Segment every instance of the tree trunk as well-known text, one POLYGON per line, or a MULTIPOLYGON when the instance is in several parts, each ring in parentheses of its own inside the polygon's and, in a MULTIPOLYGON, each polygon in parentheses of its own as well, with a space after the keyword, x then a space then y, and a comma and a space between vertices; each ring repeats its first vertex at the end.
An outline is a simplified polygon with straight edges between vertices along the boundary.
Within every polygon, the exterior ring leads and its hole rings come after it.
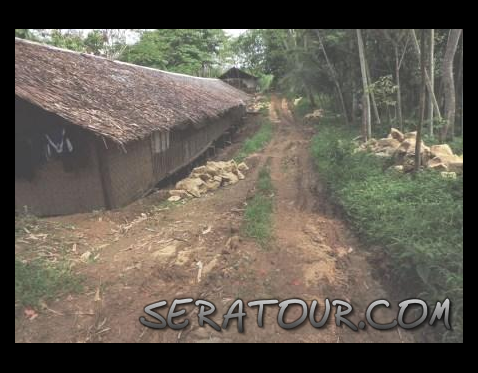
POLYGON ((368 134, 369 123, 370 117, 370 107, 367 108, 367 102, 366 95, 362 95, 361 105, 362 107, 362 135, 364 139, 364 141, 368 141, 371 137, 372 136, 368 134))
POLYGON ((356 29, 357 34, 360 62, 362 78, 363 88, 363 117, 364 131, 366 135, 366 141, 372 137, 371 130, 371 110, 370 97, 368 91, 368 81, 367 77, 365 59, 364 50, 364 46, 362 36, 361 29, 356 29))
POLYGON ((317 108, 316 102, 315 101, 314 96, 309 86, 307 84, 305 85, 309 101, 312 107, 313 108, 317 108))
MULTIPOLYGON (((430 40, 429 59, 430 79, 431 85, 431 89, 434 93, 434 83, 435 77, 434 70, 435 72, 434 55, 434 50, 435 40, 434 42, 435 36, 434 29, 430 29, 430 40)), ((428 105, 429 134, 431 138, 434 136, 434 109, 432 99, 430 94, 428 105)))
POLYGON ((426 34, 425 29, 421 29, 421 52, 420 56, 421 74, 421 80, 420 103, 420 116, 417 128, 416 144, 415 149, 415 172, 419 171, 421 164, 421 141, 422 129, 425 116, 426 83, 425 73, 426 67, 426 34))
MULTIPOLYGON (((372 104, 373 111, 376 122, 376 124, 380 126, 381 122, 379 113, 375 98, 375 94, 374 93, 371 89, 370 93, 372 104)), ((369 67, 368 61, 364 54, 365 63, 366 67, 368 86, 372 85, 372 80, 369 67)))
POLYGON ((453 63, 462 29, 452 29, 450 32, 444 57, 442 67, 442 77, 444 85, 445 109, 444 117, 446 121, 441 138, 445 141, 453 138, 454 134, 449 130, 454 128, 456 107, 456 102, 455 87, 453 71, 453 63))
POLYGON ((463 35, 461 38, 461 48, 460 53, 459 68, 457 76, 457 81, 458 79, 457 86, 458 84, 457 91, 457 95, 459 98, 459 110, 460 116, 459 114, 460 122, 460 136, 463 136, 463 35))
POLYGON ((355 89, 355 83, 353 80, 352 87, 352 124, 354 127, 356 123, 357 113, 357 99, 355 89))
MULTIPOLYGON (((350 65, 349 65, 351 85, 351 125, 355 127, 357 120, 357 108, 356 85, 356 72, 355 59, 350 57, 349 61, 350 65)), ((349 50, 352 54, 354 50, 354 39, 351 37, 349 40, 349 50)))
POLYGON ((397 115, 399 124, 400 132, 404 130, 403 126, 402 105, 401 93, 400 76, 400 60, 399 49, 398 43, 394 45, 395 59, 395 71, 397 90, 397 105, 396 103, 397 109, 397 115))
POLYGON ((337 74, 333 66, 330 62, 323 43, 322 40, 320 33, 318 29, 313 30, 315 31, 318 37, 320 45, 324 55, 327 64, 332 78, 335 84, 337 92, 341 105, 344 117, 345 120, 347 125, 349 124, 348 114, 345 103, 341 87, 337 77, 337 74))
MULTIPOLYGON (((428 74, 427 70, 425 68, 425 77, 428 91, 433 102, 434 109, 434 113, 439 121, 441 121, 442 117, 441 118, 441 113, 436 97, 432 88, 431 81, 428 74)), ((420 48, 414 29, 410 30, 412 36, 413 44, 416 52, 420 60, 421 51, 420 53, 420 48)))

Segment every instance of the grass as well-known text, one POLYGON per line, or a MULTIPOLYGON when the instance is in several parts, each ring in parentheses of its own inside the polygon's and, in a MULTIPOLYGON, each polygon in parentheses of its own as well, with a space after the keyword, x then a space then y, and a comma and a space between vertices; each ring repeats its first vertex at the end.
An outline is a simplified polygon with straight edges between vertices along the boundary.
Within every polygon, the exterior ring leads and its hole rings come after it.
POLYGON ((236 162, 240 163, 244 161, 248 156, 261 150, 269 143, 272 138, 273 132, 272 125, 268 119, 262 117, 262 122, 258 131, 252 138, 247 139, 238 154, 235 158, 236 162))
POLYGON ((15 302, 18 302, 25 306, 37 307, 41 301, 46 301, 71 292, 79 292, 82 288, 82 279, 72 273, 66 262, 53 264, 47 262, 39 259, 28 263, 24 263, 15 257, 15 302))
POLYGON ((274 190, 270 175, 270 172, 268 168, 263 168, 260 172, 256 187, 256 193, 253 198, 249 200, 245 213, 243 230, 246 236, 253 238, 264 250, 268 247, 271 241, 273 232, 272 225, 273 201, 273 196, 274 190))
MULTIPOLYGON (((314 95, 315 101, 317 107, 313 107, 310 101, 307 97, 302 97, 299 101, 298 99, 297 105, 292 105, 294 115, 297 120, 301 120, 305 115, 313 112, 314 110, 319 109, 326 110, 324 111, 329 112, 329 108, 331 107, 331 100, 329 96, 323 95, 314 95)), ((294 96, 288 98, 293 102, 298 97, 294 96)))
POLYGON ((65 259, 70 243, 66 243, 64 237, 56 233, 59 228, 74 230, 73 226, 62 225, 37 218, 30 214, 17 214, 15 218, 15 241, 29 242, 25 250, 15 255, 15 302, 24 306, 37 307, 43 301, 47 301, 67 293, 81 291, 83 278, 73 273, 70 268, 70 262, 65 259), (39 257, 39 249, 43 248, 42 241, 29 239, 30 235, 38 237, 43 234, 49 236, 48 245, 55 245, 53 250, 58 254, 55 262, 49 261, 43 257, 39 257))
POLYGON ((261 74, 259 78, 258 84, 260 89, 260 92, 263 93, 267 92, 271 87, 274 80, 274 75, 270 74, 261 74))
POLYGON ((411 296, 421 296, 433 303, 449 298, 452 303, 452 319, 454 332, 444 334, 444 341, 463 341, 463 176, 459 177, 455 180, 442 178, 438 172, 423 171, 415 177, 384 170, 384 162, 371 154, 362 152, 354 153, 354 146, 351 140, 357 134, 343 127, 321 126, 318 134, 313 141, 312 152, 320 172, 325 179, 335 201, 341 205, 347 217, 364 242, 384 248, 388 258, 392 278, 404 289, 412 290, 411 296))
MULTIPOLYGON (((451 148, 454 153, 458 155, 462 155, 463 153, 463 137, 455 137, 453 141, 447 143, 451 148)), ((427 135, 425 135, 423 140, 428 146, 440 144, 437 137, 431 137, 427 135)))
POLYGON ((26 214, 20 214, 15 216, 15 238, 25 235, 26 232, 32 231, 39 225, 38 220, 34 215, 26 214))
POLYGON ((179 201, 175 202, 169 201, 166 199, 157 204, 152 206, 152 211, 155 212, 173 208, 178 206, 183 205, 187 202, 187 199, 182 199, 179 201))

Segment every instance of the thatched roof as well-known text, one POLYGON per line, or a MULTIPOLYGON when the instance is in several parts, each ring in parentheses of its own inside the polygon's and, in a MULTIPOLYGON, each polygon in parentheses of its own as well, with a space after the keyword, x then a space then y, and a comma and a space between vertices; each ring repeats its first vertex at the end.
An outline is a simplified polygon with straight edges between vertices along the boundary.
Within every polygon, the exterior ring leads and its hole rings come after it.
POLYGON ((257 80, 258 78, 246 72, 235 67, 232 67, 219 77, 219 79, 253 79, 257 80))
POLYGON ((227 110, 244 104, 248 97, 245 93, 217 79, 200 78, 171 73, 44 45, 15 38, 15 95, 48 111, 56 114, 79 126, 121 143, 143 138, 154 131, 205 125, 208 119, 219 116, 227 110))

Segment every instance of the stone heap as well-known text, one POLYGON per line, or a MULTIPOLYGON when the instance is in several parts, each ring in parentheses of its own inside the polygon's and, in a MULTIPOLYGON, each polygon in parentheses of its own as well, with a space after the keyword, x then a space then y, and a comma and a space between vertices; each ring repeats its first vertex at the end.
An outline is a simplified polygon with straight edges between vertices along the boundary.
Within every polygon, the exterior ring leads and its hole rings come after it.
POLYGON ((212 191, 219 189, 220 187, 234 184, 241 180, 245 179, 244 172, 248 171, 249 167, 244 163, 237 164, 234 160, 227 162, 209 162, 204 166, 198 167, 194 169, 189 177, 176 183, 176 189, 169 192, 171 196, 168 201, 176 202, 184 198, 192 197, 199 198, 206 193, 212 191))
MULTIPOLYGON (((390 133, 387 138, 377 140, 372 139, 360 145, 358 149, 360 151, 368 150, 372 152, 377 156, 390 158, 393 160, 394 168, 400 171, 407 172, 411 171, 414 167, 416 140, 417 132, 411 132, 403 134, 398 129, 392 128, 390 133)), ((454 154, 448 144, 436 145, 429 147, 422 141, 421 146, 421 164, 425 167, 446 173, 451 172, 459 174, 463 174, 463 155, 459 156, 454 154)))
POLYGON ((317 109, 317 110, 304 116, 304 123, 306 123, 317 124, 323 116, 323 114, 324 114, 322 109, 317 109))

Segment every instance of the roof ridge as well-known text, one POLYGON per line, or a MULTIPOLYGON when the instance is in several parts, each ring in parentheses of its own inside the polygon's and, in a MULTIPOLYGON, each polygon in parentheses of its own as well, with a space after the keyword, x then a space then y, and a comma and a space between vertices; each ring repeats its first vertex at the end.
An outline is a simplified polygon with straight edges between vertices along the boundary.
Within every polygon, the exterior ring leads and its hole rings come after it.
POLYGON ((168 75, 179 76, 187 78, 195 79, 199 80, 220 81, 220 79, 214 78, 210 78, 200 77, 179 73, 172 72, 154 68, 135 64, 130 63, 122 61, 110 59, 105 57, 87 53, 83 52, 80 52, 58 47, 43 43, 15 37, 15 41, 39 46, 44 48, 61 52, 69 53, 83 56, 88 58, 92 58, 100 60, 105 60, 109 62, 143 69, 163 73, 168 75))

